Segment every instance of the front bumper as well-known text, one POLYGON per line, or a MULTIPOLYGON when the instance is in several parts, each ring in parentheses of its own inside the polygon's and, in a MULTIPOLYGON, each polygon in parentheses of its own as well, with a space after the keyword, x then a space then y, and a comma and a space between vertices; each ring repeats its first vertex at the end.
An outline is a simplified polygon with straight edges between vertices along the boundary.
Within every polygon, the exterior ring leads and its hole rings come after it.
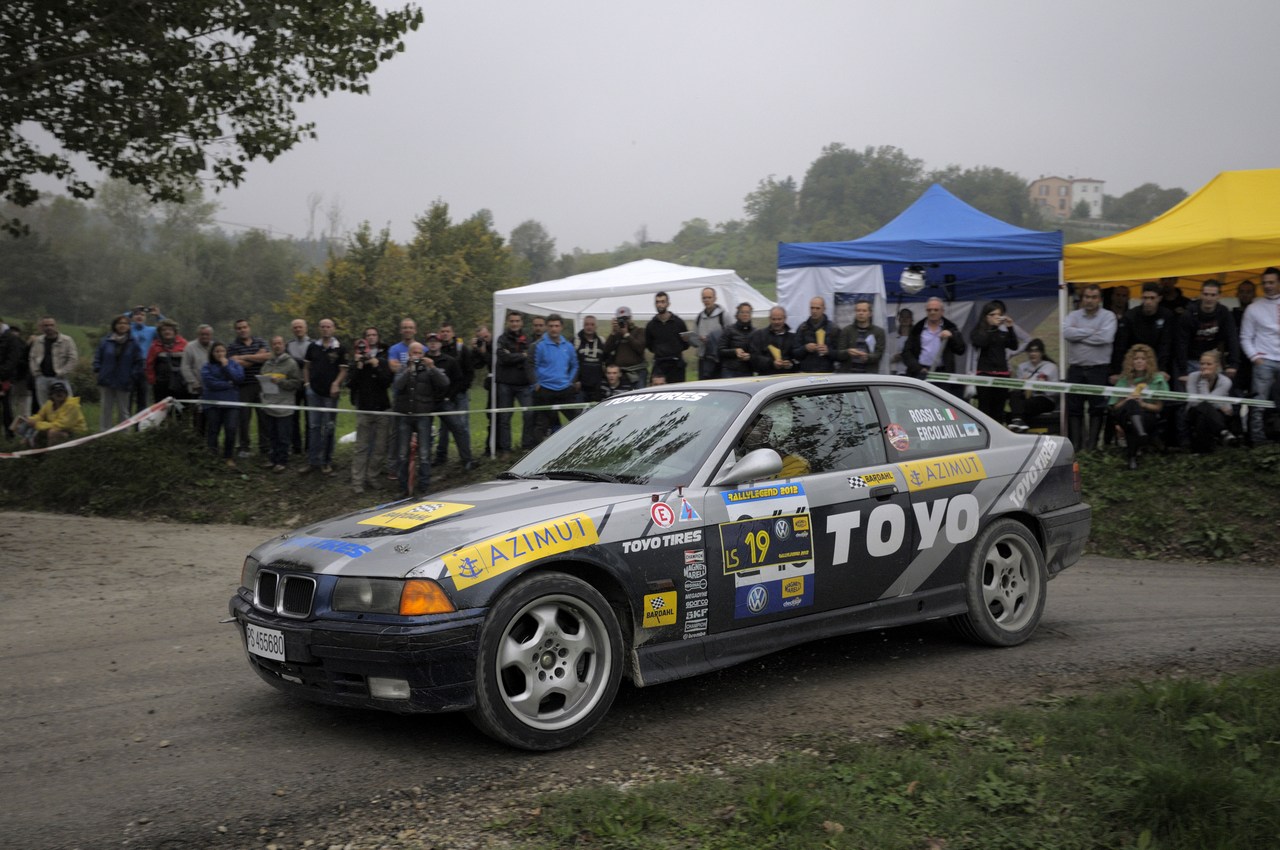
POLYGON ((289 619, 269 614, 253 607, 249 600, 237 594, 228 603, 244 648, 246 623, 284 633, 286 662, 264 658, 245 652, 250 665, 265 681, 283 691, 315 701, 342 706, 377 709, 401 713, 440 712, 467 709, 474 705, 474 682, 480 633, 486 609, 475 609, 432 619, 432 623, 402 625, 289 619), (411 692, 408 699, 386 699, 371 696, 368 683, 370 677, 407 680, 411 692))

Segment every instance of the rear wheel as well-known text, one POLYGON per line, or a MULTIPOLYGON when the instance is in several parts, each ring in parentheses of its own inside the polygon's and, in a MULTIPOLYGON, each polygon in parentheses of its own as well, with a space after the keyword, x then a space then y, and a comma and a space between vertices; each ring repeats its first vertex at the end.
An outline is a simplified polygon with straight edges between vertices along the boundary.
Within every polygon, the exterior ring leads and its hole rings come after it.
POLYGON ((492 609, 483 630, 477 663, 476 706, 467 715, 480 730, 505 744, 529 750, 551 750, 565 746, 587 735, 607 713, 619 687, 622 667, 622 635, 616 617, 603 596, 586 582, 562 573, 540 573, 523 580, 504 593, 492 609))
POLYGON ((998 519, 986 527, 977 540, 966 575, 965 590, 968 613, 952 617, 952 622, 965 637, 979 643, 995 646, 1014 646, 1026 641, 1038 626, 1045 604, 1048 579, 1044 556, 1036 539, 1025 526, 1013 519, 998 519))

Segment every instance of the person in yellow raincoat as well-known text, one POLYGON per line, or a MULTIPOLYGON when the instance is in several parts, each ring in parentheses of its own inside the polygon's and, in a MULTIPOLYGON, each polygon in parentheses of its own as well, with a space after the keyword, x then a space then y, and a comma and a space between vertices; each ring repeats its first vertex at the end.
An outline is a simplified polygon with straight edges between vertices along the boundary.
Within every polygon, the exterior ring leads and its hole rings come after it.
POLYGON ((34 416, 20 416, 14 420, 10 430, 32 447, 42 444, 52 446, 86 434, 88 427, 78 397, 69 397, 68 385, 58 380, 49 386, 49 398, 34 416))

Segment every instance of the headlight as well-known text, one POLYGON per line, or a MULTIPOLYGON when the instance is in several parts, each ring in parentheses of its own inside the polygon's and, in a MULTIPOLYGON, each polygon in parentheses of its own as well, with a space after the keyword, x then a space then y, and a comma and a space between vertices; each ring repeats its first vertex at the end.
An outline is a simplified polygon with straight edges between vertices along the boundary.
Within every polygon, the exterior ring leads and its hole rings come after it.
POLYGON ((251 556, 246 556, 243 563, 240 581, 241 586, 249 589, 253 589, 257 570, 260 562, 251 556))
POLYGON ((367 613, 396 614, 410 616, 452 612, 456 610, 437 582, 421 579, 408 580, 345 577, 338 579, 334 592, 332 608, 336 611, 367 613))

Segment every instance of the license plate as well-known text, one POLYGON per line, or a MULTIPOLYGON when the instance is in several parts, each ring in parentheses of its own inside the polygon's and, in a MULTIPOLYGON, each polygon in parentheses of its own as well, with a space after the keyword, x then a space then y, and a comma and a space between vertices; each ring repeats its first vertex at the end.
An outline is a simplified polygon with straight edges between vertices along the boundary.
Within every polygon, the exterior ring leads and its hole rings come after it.
POLYGON ((284 633, 280 631, 262 628, 246 623, 245 628, 247 651, 252 654, 282 662, 286 661, 284 633))

